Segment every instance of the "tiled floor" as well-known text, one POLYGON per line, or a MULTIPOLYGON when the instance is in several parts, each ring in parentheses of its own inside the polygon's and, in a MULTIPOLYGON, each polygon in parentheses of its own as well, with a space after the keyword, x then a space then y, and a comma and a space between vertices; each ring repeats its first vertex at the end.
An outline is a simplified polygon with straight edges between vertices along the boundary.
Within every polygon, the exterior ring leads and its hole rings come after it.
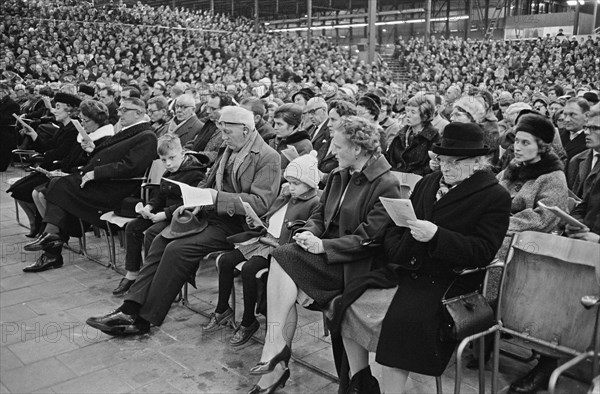
MULTIPOLYGON (((23 251, 22 246, 29 240, 23 236, 28 231, 16 223, 14 202, 5 192, 9 178, 21 176, 23 171, 11 167, 6 173, 0 173, 0 235, 2 251, 0 265, 0 393, 24 393, 39 392, 74 393, 169 392, 230 393, 246 392, 256 380, 246 372, 259 360, 261 345, 253 340, 239 350, 226 344, 233 332, 228 328, 205 336, 200 327, 208 319, 178 304, 174 304, 166 321, 160 328, 153 328, 152 334, 130 338, 113 338, 85 325, 87 317, 104 314, 120 304, 120 299, 112 296, 111 292, 121 278, 117 273, 70 251, 64 250, 65 263, 64 268, 26 275, 21 269, 36 258, 38 254, 23 251)), ((330 374, 335 374, 328 337, 324 337, 320 314, 299 308, 299 325, 294 344, 294 352, 296 357, 330 374)), ((336 393, 337 385, 334 381, 293 361, 291 365, 292 377, 281 393, 336 393)), ((197 275, 198 290, 191 291, 190 300, 196 308, 209 312, 214 308, 217 295, 217 282, 213 262, 207 262, 197 275)), ((502 357, 501 383, 505 391, 508 382, 527 371, 528 366, 502 357)), ((407 391, 413 393, 435 393, 434 378, 412 374, 407 391)), ((92 253, 105 262, 109 260, 103 241, 88 233, 92 253)), ((465 371, 462 393, 477 392, 477 375, 472 371, 465 371)), ((584 393, 586 386, 567 379, 561 382, 561 393, 584 393)), ((452 363, 442 378, 446 392, 452 391, 454 372, 452 363)), ((257 337, 264 338, 264 319, 263 328, 257 337)), ((376 376, 381 371, 374 365, 376 376)))

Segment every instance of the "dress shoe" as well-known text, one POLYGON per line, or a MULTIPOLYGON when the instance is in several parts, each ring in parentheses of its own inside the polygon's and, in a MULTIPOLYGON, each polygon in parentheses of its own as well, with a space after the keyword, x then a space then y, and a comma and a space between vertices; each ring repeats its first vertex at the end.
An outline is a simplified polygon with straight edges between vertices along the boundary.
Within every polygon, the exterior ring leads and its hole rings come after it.
POLYGON ((211 313, 209 317, 209 322, 202 327, 204 332, 212 332, 218 330, 224 326, 228 325, 233 327, 234 325, 233 318, 234 320, 233 311, 230 307, 225 312, 221 313, 211 313))
POLYGON ((246 327, 240 325, 234 335, 229 342, 231 346, 240 346, 244 344, 252 337, 255 332, 257 332, 260 326, 259 321, 255 320, 250 326, 246 327))
POLYGON ((509 393, 512 394, 532 394, 547 388, 552 371, 545 368, 539 368, 536 366, 526 375, 514 381, 510 386, 509 393))
POLYGON ((38 258, 34 264, 27 266, 23 268, 23 272, 40 272, 48 270, 54 268, 59 268, 63 266, 63 260, 62 255, 49 255, 44 253, 38 258))
POLYGON ((65 242, 59 234, 51 233, 44 233, 34 241, 24 246, 24 250, 29 251, 37 251, 42 250, 48 248, 61 246, 65 242))
POLYGON ((140 325, 135 316, 126 314, 118 310, 116 310, 106 315, 99 317, 92 317, 86 320, 86 324, 107 334, 115 336, 138 335, 148 333, 150 330, 150 326, 148 323, 140 325))
POLYGON ((286 344, 282 350, 269 361, 262 361, 258 363, 252 368, 250 370, 250 374, 255 375, 260 375, 269 373, 274 370, 275 366, 280 362, 284 362, 286 368, 288 367, 289 361, 291 357, 291 351, 290 347, 286 344))
POLYGON ((112 294, 116 296, 121 296, 125 294, 133 284, 136 280, 130 280, 126 278, 122 278, 118 286, 115 290, 113 290, 112 294))
POLYGON ((285 368, 283 373, 277 381, 270 386, 265 388, 261 388, 258 384, 254 385, 248 393, 249 394, 256 394, 263 393, 270 394, 274 393, 277 388, 281 387, 285 387, 285 385, 290 376, 290 372, 289 368, 285 368))

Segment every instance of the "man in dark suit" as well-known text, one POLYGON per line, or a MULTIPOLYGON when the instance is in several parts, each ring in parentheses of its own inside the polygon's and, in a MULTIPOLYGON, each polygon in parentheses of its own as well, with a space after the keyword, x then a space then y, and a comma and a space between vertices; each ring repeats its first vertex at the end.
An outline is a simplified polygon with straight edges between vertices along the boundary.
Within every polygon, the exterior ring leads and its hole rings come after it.
POLYGON ((11 160, 11 151, 17 147, 18 137, 15 127, 15 121, 13 114, 20 114, 20 107, 10 96, 10 88, 4 84, 0 84, 0 172, 6 171, 11 160))
POLYGON ((178 135, 182 144, 183 145, 194 139, 203 126, 202 122, 198 118, 195 113, 195 102, 193 96, 188 94, 185 94, 178 97, 174 106, 173 105, 175 116, 169 125, 168 132, 178 135))
POLYGON ((320 97, 314 97, 309 100, 304 110, 305 115, 312 126, 309 128, 308 132, 311 137, 311 141, 314 150, 319 151, 322 145, 327 143, 330 139, 330 136, 328 124, 328 107, 326 101, 320 97))
POLYGON ((115 92, 112 88, 108 87, 103 87, 98 94, 99 100, 106 105, 109 111, 109 121, 113 126, 117 123, 119 119, 118 112, 118 107, 115 101, 115 92))
POLYGON ((567 101, 566 105, 563 111, 565 132, 562 133, 561 140, 567 154, 567 163, 576 155, 586 149, 585 135, 583 131, 583 127, 586 121, 586 115, 590 108, 588 101, 580 97, 576 97, 567 101))
POLYGON ((600 172, 600 105, 596 105, 588 112, 587 121, 584 130, 585 142, 588 149, 574 156, 569 163, 567 174, 567 180, 569 188, 572 191, 579 197, 584 198, 588 194, 591 187, 600 172))

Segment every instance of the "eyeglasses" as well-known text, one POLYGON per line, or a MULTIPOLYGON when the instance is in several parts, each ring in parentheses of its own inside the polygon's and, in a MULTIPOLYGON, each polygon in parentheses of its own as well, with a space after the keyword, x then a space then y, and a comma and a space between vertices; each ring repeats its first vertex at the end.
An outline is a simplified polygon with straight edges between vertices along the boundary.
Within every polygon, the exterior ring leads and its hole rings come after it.
POLYGON ((81 115, 80 120, 82 123, 86 123, 90 121, 90 119, 86 118, 82 116, 81 115))
POLYGON ((457 163, 468 159, 472 157, 465 157, 453 159, 440 158, 439 154, 438 156, 437 154, 433 159, 436 163, 441 164, 456 165, 457 163))
POLYGON ((135 108, 131 108, 123 107, 119 107, 118 110, 118 112, 122 112, 124 113, 128 111, 135 111, 139 109, 135 108))
POLYGON ((590 133, 588 132, 600 132, 600 126, 590 125, 583 127, 584 132, 590 133))
POLYGON ((187 108, 192 108, 195 106, 189 105, 175 105, 175 109, 183 110, 187 108))
POLYGON ((317 111, 322 110, 326 109, 325 108, 319 107, 320 108, 316 108, 306 111, 307 112, 303 112, 308 115, 313 115, 317 113, 317 111))

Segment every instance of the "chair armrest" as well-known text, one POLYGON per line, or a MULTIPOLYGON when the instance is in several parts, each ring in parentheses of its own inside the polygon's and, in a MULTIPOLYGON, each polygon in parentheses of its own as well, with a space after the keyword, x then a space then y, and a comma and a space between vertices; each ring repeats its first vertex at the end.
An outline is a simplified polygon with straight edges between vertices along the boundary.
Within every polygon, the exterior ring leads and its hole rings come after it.
POLYGON ((599 305, 600 305, 600 296, 597 296, 587 295, 582 297, 580 301, 582 305, 583 305, 585 309, 590 309, 599 305))
POLYGON ((13 154, 24 155, 29 155, 31 156, 40 153, 34 150, 20 149, 15 149, 11 151, 13 154))
POLYGON ((482 267, 469 268, 459 269, 455 269, 454 272, 460 276, 465 275, 471 274, 484 271, 495 268, 503 268, 505 265, 504 261, 503 261, 499 259, 494 259, 489 265, 482 267))
POLYGON ((379 247, 383 245, 383 244, 381 241, 381 240, 366 238, 368 239, 364 239, 360 242, 361 246, 370 248, 379 247))
POLYGON ((264 275, 268 273, 269 269, 270 268, 263 268, 256 273, 255 278, 258 279, 262 278, 264 275))

